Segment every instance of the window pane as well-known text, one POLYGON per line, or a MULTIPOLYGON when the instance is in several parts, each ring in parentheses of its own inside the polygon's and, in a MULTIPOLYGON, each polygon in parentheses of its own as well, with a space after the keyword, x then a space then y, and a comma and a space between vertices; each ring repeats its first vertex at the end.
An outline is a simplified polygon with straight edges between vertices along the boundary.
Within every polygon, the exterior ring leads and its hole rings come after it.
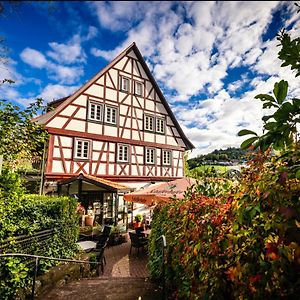
POLYGON ((142 84, 138 82, 136 82, 135 85, 135 93, 138 95, 142 95, 142 84))
POLYGON ((128 147, 125 147, 124 145, 124 161, 128 161, 128 147))
POLYGON ((77 141, 77 151, 76 155, 77 157, 81 157, 82 147, 82 142, 81 141, 77 141))
POLYGON ((101 119, 101 106, 99 105, 97 106, 96 119, 100 121, 101 119))
POLYGON ((95 118, 95 104, 92 103, 90 107, 90 118, 93 119, 95 118))
POLYGON ((150 116, 145 116, 145 130, 153 131, 153 126, 154 118, 150 116))
POLYGON ((107 107, 106 114, 106 118, 107 122, 111 122, 111 108, 107 107))
POLYGON ((88 158, 88 143, 86 140, 84 143, 83 156, 83 158, 88 158))
POLYGON ((156 119, 156 131, 160 133, 164 133, 164 120, 162 119, 156 119))
POLYGON ((113 123, 116 123, 116 109, 112 109, 111 112, 112 110, 112 115, 111 120, 112 118, 111 122, 113 123))
POLYGON ((121 89, 124 91, 129 91, 129 80, 127 78, 123 77, 121 77, 121 89))

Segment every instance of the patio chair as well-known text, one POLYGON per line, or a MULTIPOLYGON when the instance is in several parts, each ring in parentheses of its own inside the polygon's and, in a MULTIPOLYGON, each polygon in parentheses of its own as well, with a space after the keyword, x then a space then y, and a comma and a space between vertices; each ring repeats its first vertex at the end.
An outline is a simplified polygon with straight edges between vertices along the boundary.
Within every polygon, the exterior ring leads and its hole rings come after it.
POLYGON ((148 244, 148 240, 146 238, 142 237, 137 234, 133 232, 129 232, 129 234, 131 242, 130 253, 131 255, 132 247, 137 248, 138 254, 139 256, 139 250, 140 248, 144 248, 148 244))
POLYGON ((102 232, 101 233, 102 236, 109 236, 112 228, 112 226, 105 225, 102 232))
POLYGON ((101 272, 103 276, 104 270, 104 265, 106 265, 106 260, 104 255, 105 247, 106 249, 106 244, 104 244, 101 248, 97 249, 96 249, 95 253, 96 251, 96 260, 99 264, 97 270, 97 275, 100 276, 100 270, 101 268, 101 272))

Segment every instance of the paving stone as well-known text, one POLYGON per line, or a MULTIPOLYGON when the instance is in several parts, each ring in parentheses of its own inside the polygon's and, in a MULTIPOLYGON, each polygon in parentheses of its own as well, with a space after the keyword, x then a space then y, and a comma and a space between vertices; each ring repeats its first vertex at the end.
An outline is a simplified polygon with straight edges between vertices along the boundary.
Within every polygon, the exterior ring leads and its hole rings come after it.
POLYGON ((45 295, 38 298, 41 300, 53 299, 58 300, 87 300, 85 299, 100 300, 158 300, 162 299, 162 293, 160 288, 149 280, 149 272, 147 268, 148 257, 147 254, 146 249, 140 251, 139 255, 137 254, 137 250, 133 248, 131 253, 129 256, 130 246, 130 241, 128 238, 128 242, 115 246, 108 247, 105 251, 106 263, 104 270, 104 274, 97 278, 89 279, 84 279, 74 282, 69 283, 63 286, 57 287, 45 295))

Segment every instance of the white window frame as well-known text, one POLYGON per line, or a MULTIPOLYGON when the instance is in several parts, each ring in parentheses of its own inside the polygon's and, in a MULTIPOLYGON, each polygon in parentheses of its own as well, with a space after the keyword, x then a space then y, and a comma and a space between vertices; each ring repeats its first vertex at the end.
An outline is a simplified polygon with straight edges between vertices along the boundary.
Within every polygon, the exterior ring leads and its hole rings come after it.
POLYGON ((121 162, 125 163, 124 162, 128 163, 129 162, 130 152, 130 146, 127 144, 117 144, 117 159, 116 157, 117 162, 121 162), (127 159, 123 156, 125 156, 124 153, 125 155, 124 149, 127 149, 127 159), (122 153, 121 156, 122 156, 120 159, 120 152, 122 153))
POLYGON ((155 121, 155 125, 156 133, 165 134, 165 119, 163 118, 157 117, 155 121), (161 123, 158 123, 159 122, 161 123))
POLYGON ((116 125, 117 124, 118 114, 118 108, 113 106, 107 105, 105 107, 105 123, 110 124, 116 125), (115 110, 115 121, 113 121, 112 117, 113 113, 112 115, 112 110, 115 110), (108 109, 111 109, 111 112, 110 119, 108 119, 108 109))
POLYGON ((143 96, 143 83, 139 82, 140 81, 135 81, 135 94, 139 96, 143 96), (140 93, 138 93, 138 88, 136 87, 140 86, 140 93))
POLYGON ((97 103, 99 102, 89 100, 88 109, 88 120, 91 120, 97 122, 102 122, 103 120, 103 109, 104 107, 102 103, 97 103), (91 115, 92 111, 92 105, 94 105, 96 106, 95 111, 95 115, 94 119, 91 115), (97 114, 96 112, 97 112, 98 107, 100 107, 100 119, 96 118, 97 114))
POLYGON ((145 151, 145 164, 147 164, 154 165, 156 161, 156 149, 154 148, 147 148, 146 146, 145 151), (150 160, 148 160, 148 152, 152 152, 153 154, 153 158, 151 153, 149 156, 150 160))
POLYGON ((130 90, 130 80, 129 78, 124 76, 120 76, 120 90, 125 92, 129 92, 130 90), (125 82, 128 82, 128 85, 125 84, 125 82))
POLYGON ((91 155, 91 140, 83 139, 79 138, 75 138, 74 145, 74 158, 77 159, 85 160, 89 160, 91 155), (88 145, 87 152, 87 157, 83 156, 83 152, 84 146, 85 145, 81 146, 81 152, 79 156, 78 154, 78 150, 79 142, 83 143, 88 145))
POLYGON ((144 130, 152 132, 156 131, 155 130, 155 117, 150 115, 145 114, 144 117, 144 130), (152 121, 152 128, 153 129, 149 128, 150 120, 149 122, 150 118, 152 121), (147 119, 148 117, 148 121, 147 123, 147 119), (148 124, 148 129, 147 127, 148 124))
POLYGON ((162 165, 164 166, 168 166, 172 165, 172 151, 170 150, 162 149, 162 153, 161 157, 162 165), (166 156, 166 161, 165 159, 165 155, 167 155, 168 153, 168 156, 166 156))

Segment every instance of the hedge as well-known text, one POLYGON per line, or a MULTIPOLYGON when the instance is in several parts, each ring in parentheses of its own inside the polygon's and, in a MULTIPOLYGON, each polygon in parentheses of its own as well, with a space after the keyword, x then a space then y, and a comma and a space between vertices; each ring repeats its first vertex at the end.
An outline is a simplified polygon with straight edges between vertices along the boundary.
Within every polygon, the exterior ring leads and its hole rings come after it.
POLYGON ((177 200, 166 206, 156 209, 152 223, 152 230, 149 246, 150 259, 149 264, 152 278, 162 280, 161 254, 159 250, 157 240, 163 233, 167 240, 167 247, 165 259, 165 271, 164 278, 169 289, 169 295, 171 299, 287 299, 299 299, 300 291, 300 211, 299 192, 300 180, 296 178, 293 164, 294 154, 283 159, 266 157, 259 153, 244 171, 240 184, 229 192, 217 197, 208 197, 204 195, 205 190, 194 187, 188 192, 184 200, 177 200))
MULTIPOLYGON (((78 238, 79 229, 78 224, 78 216, 76 212, 77 200, 72 198, 53 196, 25 195, 22 186, 21 181, 18 175, 4 170, 3 174, 0 178, 0 243, 9 238, 12 239, 9 246, 4 249, 4 253, 12 252, 27 253, 45 256, 66 258, 74 256, 77 250, 76 242, 78 238), (47 229, 53 229, 54 233, 47 241, 46 246, 40 246, 39 243, 33 243, 25 249, 14 242, 14 238, 23 235, 30 236, 39 231, 47 229)), ((28 266, 28 260, 21 258, 10 258, 0 259, 0 299, 22 298, 30 287, 32 279, 32 264, 28 266)), ((54 263, 41 260, 39 272, 43 272, 54 263)))

